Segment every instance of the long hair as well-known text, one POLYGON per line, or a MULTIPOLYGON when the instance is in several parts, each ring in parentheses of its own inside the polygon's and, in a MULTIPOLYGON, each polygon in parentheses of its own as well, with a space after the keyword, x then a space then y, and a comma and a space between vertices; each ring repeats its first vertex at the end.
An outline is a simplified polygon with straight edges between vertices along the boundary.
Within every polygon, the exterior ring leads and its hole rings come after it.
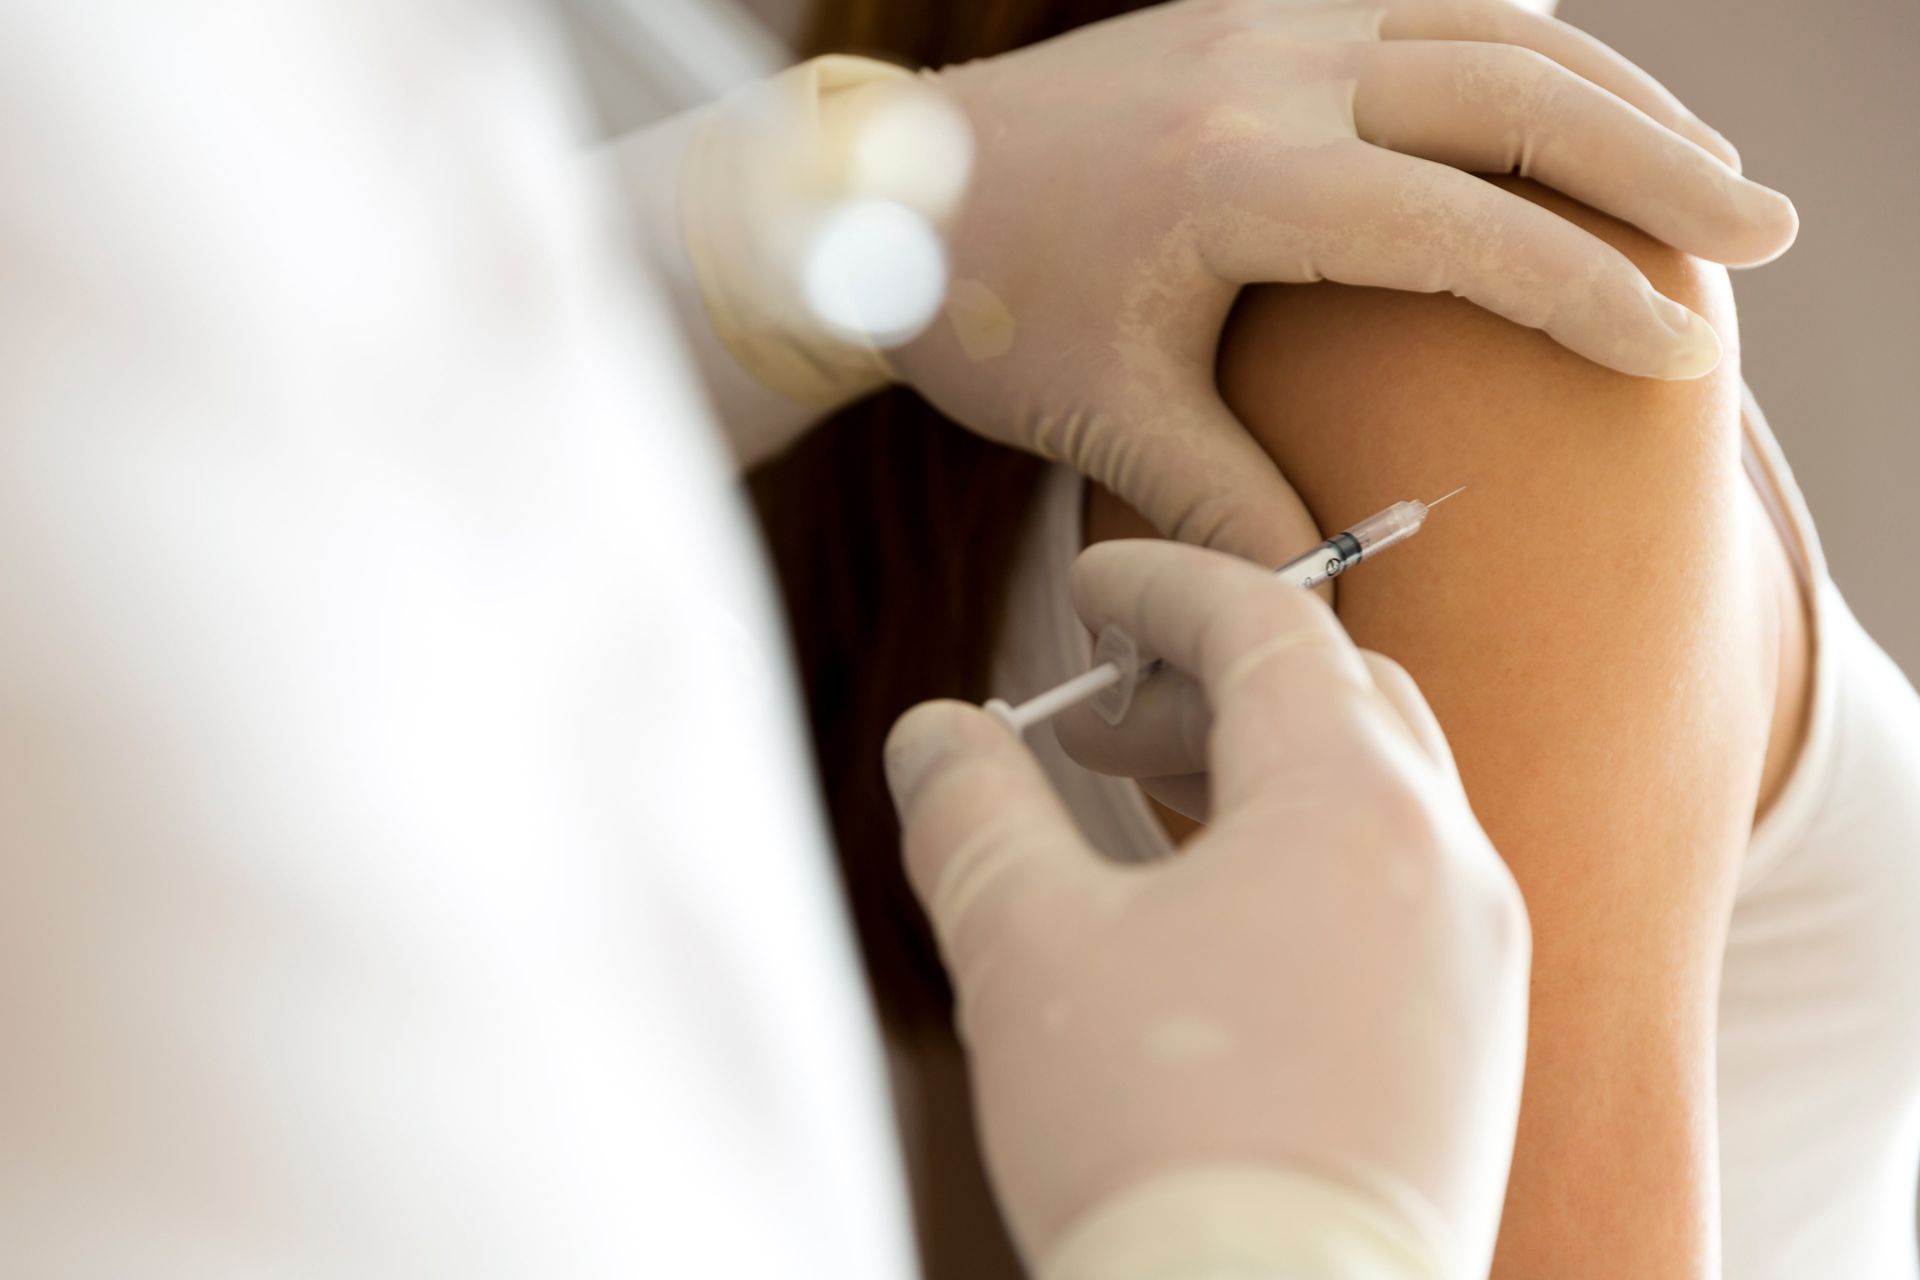
MULTIPOLYGON (((934 697, 983 698, 1002 613, 1002 592, 1043 466, 1037 459, 981 440, 949 421, 909 390, 891 389, 843 411, 751 478, 749 487, 777 573, 804 687, 813 743, 845 888, 874 995, 883 1017, 900 1027, 948 1018, 951 998, 933 940, 904 876, 895 821, 881 770, 881 747, 891 722, 911 704, 934 697)), ((952 4, 918 0, 818 0, 806 52, 853 52, 934 68, 1001 53, 1143 5, 1125 0, 973 0, 952 4)))

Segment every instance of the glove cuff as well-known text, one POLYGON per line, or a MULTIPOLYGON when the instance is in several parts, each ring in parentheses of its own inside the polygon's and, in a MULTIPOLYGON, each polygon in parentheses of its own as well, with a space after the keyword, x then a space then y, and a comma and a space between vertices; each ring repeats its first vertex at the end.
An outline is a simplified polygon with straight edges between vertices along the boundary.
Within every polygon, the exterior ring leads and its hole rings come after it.
POLYGON ((1312 1174, 1253 1166, 1221 1166, 1178 1171, 1135 1185, 1095 1206, 1069 1225, 1040 1261, 1038 1280, 1456 1280, 1422 1231, 1379 1203, 1339 1183, 1312 1174))
POLYGON ((816 212, 847 195, 852 184, 847 141, 836 126, 835 101, 874 83, 914 79, 910 70, 872 59, 834 55, 814 59, 735 93, 709 113, 689 142, 683 171, 681 219, 687 252, 714 331, 736 361, 763 386, 790 400, 824 410, 843 404, 892 380, 892 372, 877 347, 863 336, 829 329, 806 305, 799 273, 816 212))

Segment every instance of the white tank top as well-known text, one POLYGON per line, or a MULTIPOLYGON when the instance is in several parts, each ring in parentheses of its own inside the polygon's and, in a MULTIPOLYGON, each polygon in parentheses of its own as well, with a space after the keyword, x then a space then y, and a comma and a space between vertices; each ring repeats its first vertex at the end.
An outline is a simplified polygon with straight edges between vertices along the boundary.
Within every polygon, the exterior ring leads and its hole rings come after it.
MULTIPOLYGON (((1771 431, 1749 391, 1745 400, 1745 458, 1749 475, 1778 529, 1813 609, 1812 703, 1806 741, 1775 803, 1756 827, 1739 877, 1724 960, 1719 1017, 1718 1064, 1724 1275, 1731 1280, 1913 1280, 1920 1273, 1915 1221, 1920 1164, 1920 700, 1904 676, 1860 627, 1829 577, 1812 522, 1771 431)), ((1009 583, 1005 625, 993 667, 993 693, 1016 703, 1088 667, 1093 646, 1069 604, 1067 571, 1083 544, 1083 483, 1066 468, 1055 468, 1043 485, 1009 583)), ((1046 725, 1028 739, 1091 843, 1118 859, 1156 858, 1172 847, 1137 785, 1084 771, 1065 756, 1046 725)))

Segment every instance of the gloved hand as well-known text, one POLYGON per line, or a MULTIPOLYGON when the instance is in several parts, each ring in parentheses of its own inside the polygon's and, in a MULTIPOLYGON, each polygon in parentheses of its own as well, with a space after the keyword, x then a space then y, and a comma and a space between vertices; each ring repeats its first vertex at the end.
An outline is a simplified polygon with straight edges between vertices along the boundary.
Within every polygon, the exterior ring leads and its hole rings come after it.
POLYGON ((1156 540, 1099 543, 1075 564, 1075 601, 1090 627, 1115 622, 1171 664, 1196 675, 1219 711, 1208 742, 1217 800, 1212 826, 1168 862, 1147 865, 1106 862, 1088 848, 1025 748, 987 715, 963 704, 924 704, 900 720, 887 746, 887 771, 902 817, 910 876, 933 921, 955 986, 988 1168, 1026 1261, 1046 1280, 1132 1280, 1176 1274, 1484 1277, 1492 1253, 1518 1105, 1525 1032, 1528 933, 1517 889, 1470 813, 1436 723, 1404 671, 1354 648, 1324 605, 1228 555, 1156 540))
POLYGON ((1740 266, 1784 252, 1798 228, 1790 202, 1737 174, 1735 151, 1634 65, 1570 26, 1497 0, 1394 0, 1344 5, 1295 0, 1185 0, 1084 28, 1036 47, 938 72, 937 81, 968 114, 978 143, 974 176, 950 242, 952 282, 945 318, 890 358, 897 373, 953 419, 1007 443, 1066 461, 1132 504, 1164 534, 1277 564, 1313 527, 1272 463, 1232 418, 1213 388, 1216 342, 1239 286, 1260 282, 1335 282, 1460 295, 1619 371, 1657 378, 1694 378, 1717 364, 1720 343, 1704 319, 1657 293, 1626 257, 1568 222, 1461 170, 1526 174, 1699 257, 1740 266))
POLYGON ((1051 725, 1062 749, 1079 765, 1094 772, 1133 780, 1148 796, 1169 809, 1204 824, 1210 816, 1207 746, 1213 716, 1206 689, 1186 673, 1166 667, 1136 685, 1123 720, 1111 726, 1088 703, 1070 708, 1054 717, 1051 725))
MULTIPOLYGON (((1567 221, 1462 171, 1524 173, 1703 258, 1736 265, 1764 262, 1790 245, 1798 223, 1787 199, 1739 176, 1735 151, 1645 73, 1577 29, 1500 0, 1183 0, 1104 22, 1027 49, 915 78, 869 58, 818 58, 690 120, 624 144, 623 179, 645 207, 678 185, 673 228, 643 239, 684 242, 660 264, 683 304, 712 322, 692 345, 743 466, 780 450, 823 411, 896 378, 914 386, 954 419, 996 440, 1070 462, 1143 512, 1163 533, 1272 563, 1314 530, 1302 504, 1215 394, 1212 372, 1219 333, 1240 285, 1318 280, 1460 295, 1630 375, 1698 377, 1717 363, 1720 343, 1704 319, 1657 293, 1625 257, 1567 221), (892 352, 821 314, 826 211, 881 201, 932 227, 951 222, 946 312, 912 342, 892 352), (963 112, 975 142, 970 186, 966 149, 942 120, 929 85, 963 112), (680 184, 660 183, 657 167, 684 145, 680 184)), ((926 292, 927 263, 872 222, 840 224, 841 243, 857 246, 853 296, 880 277, 882 294, 926 292)))

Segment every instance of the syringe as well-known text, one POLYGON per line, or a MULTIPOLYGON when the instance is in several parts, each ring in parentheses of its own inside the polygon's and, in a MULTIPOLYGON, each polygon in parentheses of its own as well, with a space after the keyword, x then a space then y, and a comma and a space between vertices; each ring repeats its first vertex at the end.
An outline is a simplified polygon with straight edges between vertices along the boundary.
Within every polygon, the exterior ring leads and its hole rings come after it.
MULTIPOLYGON (((1138 683, 1161 668, 1161 659, 1142 656, 1130 635, 1116 625, 1103 628, 1095 645, 1095 665, 1089 670, 1015 707, 996 697, 982 707, 1017 733, 1091 697, 1095 708, 1109 724, 1118 724, 1129 708, 1138 683)), ((1432 509, 1462 491, 1463 485, 1431 502, 1402 501, 1362 520, 1273 571, 1275 577, 1309 590, 1337 577, 1356 564, 1415 535, 1432 509)))

